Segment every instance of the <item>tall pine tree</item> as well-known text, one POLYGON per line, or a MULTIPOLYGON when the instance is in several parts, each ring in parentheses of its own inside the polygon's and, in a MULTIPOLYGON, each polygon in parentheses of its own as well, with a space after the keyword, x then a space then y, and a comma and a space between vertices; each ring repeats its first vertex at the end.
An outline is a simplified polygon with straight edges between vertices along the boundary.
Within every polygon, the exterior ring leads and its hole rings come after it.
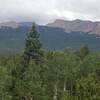
POLYGON ((31 59, 35 59, 33 60, 37 63, 35 64, 39 64, 40 61, 41 63, 41 58, 43 55, 43 51, 41 49, 42 46, 39 39, 39 34, 36 28, 36 26, 34 22, 32 26, 32 27, 28 34, 27 35, 25 46, 25 50, 24 51, 22 63, 23 67, 22 72, 23 73, 28 66, 30 62, 31 59))
POLYGON ((13 77, 12 82, 12 86, 10 87, 12 98, 12 100, 17 100, 19 97, 19 93, 16 91, 18 90, 22 91, 19 89, 20 84, 19 86, 17 85, 21 82, 20 81, 24 84, 25 74, 29 68, 31 60, 34 59, 35 64, 38 66, 40 64, 42 56, 43 56, 43 53, 41 49, 42 46, 39 40, 39 33, 37 32, 35 23, 33 23, 32 27, 28 34, 27 34, 25 46, 25 49, 20 63, 18 67, 17 65, 17 68, 12 70, 12 73, 11 73, 13 77))

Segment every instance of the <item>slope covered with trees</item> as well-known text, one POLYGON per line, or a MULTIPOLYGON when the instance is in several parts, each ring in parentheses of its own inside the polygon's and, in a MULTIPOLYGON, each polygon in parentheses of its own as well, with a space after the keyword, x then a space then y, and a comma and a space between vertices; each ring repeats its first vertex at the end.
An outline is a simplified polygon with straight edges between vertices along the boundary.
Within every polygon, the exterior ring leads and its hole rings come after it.
POLYGON ((75 50, 77 49, 69 49, 59 50, 50 51, 42 50, 42 46, 39 40, 39 35, 36 29, 34 23, 32 27, 26 38, 25 47, 25 48, 22 54, 8 55, 0 55, 0 100, 100 100, 100 53, 92 53, 87 46, 83 46, 82 48, 75 50))
MULTIPOLYGON (((43 48, 46 49, 52 50, 57 49, 55 50, 60 49, 58 50, 65 48, 79 48, 80 46, 85 44, 88 45, 91 50, 95 51, 99 51, 100 49, 100 38, 96 36, 98 35, 92 34, 90 34, 82 32, 72 32, 68 33, 64 31, 65 30, 59 28, 55 28, 44 26, 38 26, 38 29, 37 29, 40 34, 40 38, 42 45, 43 48)), ((4 51, 10 51, 15 52, 13 53, 19 52, 24 49, 25 44, 25 40, 27 32, 29 31, 31 27, 29 26, 21 26, 17 28, 12 29, 14 28, 1 28, 0 31, 0 53, 4 52, 5 53, 4 51)))

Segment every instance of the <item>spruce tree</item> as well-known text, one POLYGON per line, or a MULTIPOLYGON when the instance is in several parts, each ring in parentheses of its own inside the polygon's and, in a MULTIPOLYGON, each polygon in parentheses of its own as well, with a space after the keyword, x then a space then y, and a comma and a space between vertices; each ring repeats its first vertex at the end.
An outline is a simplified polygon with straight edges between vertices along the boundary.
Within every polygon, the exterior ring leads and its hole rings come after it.
POLYGON ((81 47, 76 53, 79 57, 81 61, 84 60, 85 57, 89 54, 90 54, 90 51, 87 45, 85 45, 81 47))
MULTIPOLYGON (((12 75, 13 77, 11 89, 12 93, 12 100, 18 100, 19 96, 19 93, 16 91, 18 90, 22 91, 19 89, 20 84, 18 87, 18 85, 20 81, 24 84, 25 74, 29 68, 31 60, 34 59, 35 64, 38 66, 40 64, 42 55, 43 55, 43 53, 41 49, 42 46, 39 39, 39 34, 37 30, 36 31, 36 26, 34 22, 32 26, 32 27, 28 34, 27 35, 25 42, 26 42, 25 45, 25 47, 23 55, 22 55, 20 64, 16 67, 18 68, 12 70, 12 75)), ((26 82, 25 85, 27 84, 26 82)), ((21 97, 20 100, 22 99, 21 97)))
POLYGON ((80 49, 80 59, 83 60, 90 52, 90 51, 87 45, 86 45, 81 48, 80 49))
POLYGON ((32 26, 32 27, 28 34, 27 35, 26 39, 25 48, 23 55, 22 66, 23 64, 22 74, 25 70, 25 68, 27 68, 29 64, 31 59, 34 59, 35 63, 38 64, 39 64, 40 61, 41 63, 41 58, 43 55, 43 53, 41 49, 42 46, 39 39, 39 34, 36 28, 36 26, 34 22, 32 26))

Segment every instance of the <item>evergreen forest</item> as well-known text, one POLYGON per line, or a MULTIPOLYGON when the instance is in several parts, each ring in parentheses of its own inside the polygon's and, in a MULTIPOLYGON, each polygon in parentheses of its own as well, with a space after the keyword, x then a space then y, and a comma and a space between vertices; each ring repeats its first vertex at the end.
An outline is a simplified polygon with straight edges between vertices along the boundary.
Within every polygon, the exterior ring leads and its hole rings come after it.
POLYGON ((86 44, 78 49, 72 48, 66 48, 59 50, 48 50, 44 49, 42 44, 40 40, 40 34, 37 30, 35 25, 33 22, 33 25, 31 29, 27 34, 26 36, 24 49, 20 53, 10 54, 0 54, 0 100, 100 100, 100 52, 92 52, 86 44))

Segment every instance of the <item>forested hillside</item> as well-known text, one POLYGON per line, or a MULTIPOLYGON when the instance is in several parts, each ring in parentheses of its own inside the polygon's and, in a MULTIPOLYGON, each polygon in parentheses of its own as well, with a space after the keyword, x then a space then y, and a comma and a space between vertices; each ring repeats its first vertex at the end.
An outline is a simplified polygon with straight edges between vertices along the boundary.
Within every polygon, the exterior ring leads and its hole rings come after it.
MULTIPOLYGON (((54 50, 54 49, 58 50, 56 49, 71 48, 79 48, 83 45, 88 45, 91 50, 95 51, 99 51, 100 49, 100 44, 99 46, 100 40, 100 38, 93 34, 91 34, 80 32, 74 32, 66 33, 63 29, 57 28, 53 28, 45 26, 39 26, 37 29, 40 34, 40 39, 44 49, 54 50)), ((1 28, 0 31, 0 52, 9 51, 15 52, 19 52, 24 49, 25 38, 27 33, 30 29, 31 27, 27 25, 25 26, 21 26, 17 28, 1 28)))
POLYGON ((84 46, 78 49, 73 49, 69 48, 61 50, 54 50, 50 51, 44 50, 40 41, 40 37, 39 34, 36 29, 35 25, 33 24, 32 28, 27 34, 25 39, 23 52, 19 54, 7 55, 0 55, 0 100, 100 100, 100 53, 92 53, 87 46, 84 46))

